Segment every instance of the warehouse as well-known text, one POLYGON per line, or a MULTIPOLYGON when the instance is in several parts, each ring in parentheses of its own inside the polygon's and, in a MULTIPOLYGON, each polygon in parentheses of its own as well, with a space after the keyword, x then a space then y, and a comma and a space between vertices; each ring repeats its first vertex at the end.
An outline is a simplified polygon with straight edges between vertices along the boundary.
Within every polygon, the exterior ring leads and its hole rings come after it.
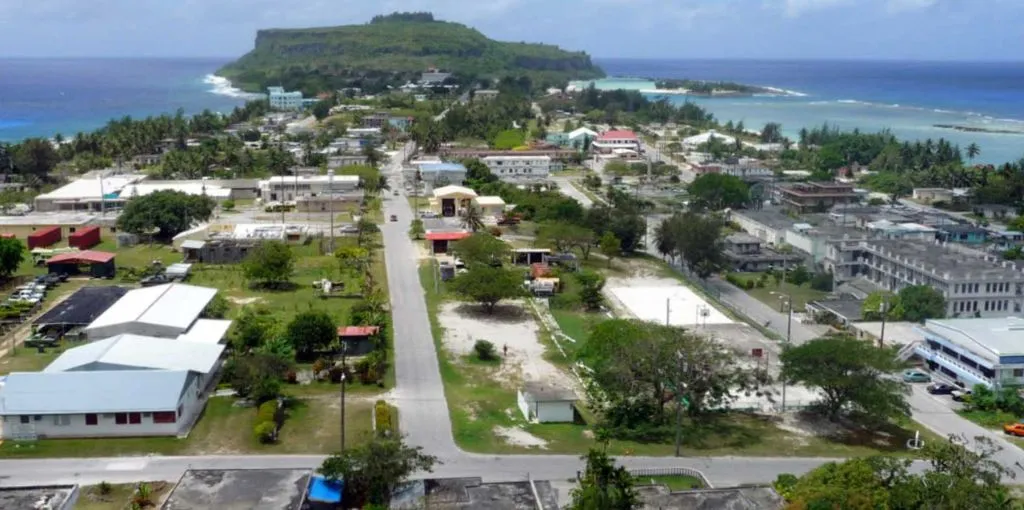
POLYGON ((65 372, 90 372, 120 370, 185 370, 205 378, 219 369, 220 359, 225 347, 221 344, 190 342, 171 339, 125 334, 68 349, 47 366, 43 371, 48 373, 65 372))
POLYGON ((126 288, 114 286, 100 286, 96 287, 83 287, 45 313, 33 323, 37 332, 44 334, 51 332, 59 336, 64 335, 78 328, 83 328, 92 322, 128 292, 126 288))
POLYGON ((216 293, 216 289, 177 283, 173 283, 129 291, 119 300, 85 329, 87 336, 93 340, 107 338, 126 333, 165 338, 175 338, 187 332, 193 325, 216 293))

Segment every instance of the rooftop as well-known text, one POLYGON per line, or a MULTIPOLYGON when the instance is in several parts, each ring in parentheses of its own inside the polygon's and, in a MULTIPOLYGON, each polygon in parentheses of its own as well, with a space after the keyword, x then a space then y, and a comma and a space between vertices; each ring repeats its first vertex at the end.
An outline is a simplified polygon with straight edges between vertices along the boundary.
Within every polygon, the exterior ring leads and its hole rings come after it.
POLYGON ((375 326, 342 326, 337 328, 337 335, 340 337, 361 337, 374 335, 379 331, 379 327, 375 326))
POLYGON ((846 297, 842 297, 835 299, 826 299, 809 302, 809 306, 823 309, 832 313, 842 319, 852 322, 861 320, 864 300, 846 297))
MULTIPOLYGON (((331 181, 332 177, 327 175, 288 176, 282 176, 273 176, 264 181, 270 184, 282 184, 285 186, 297 183, 300 184, 321 183, 326 184, 331 181)), ((353 175, 334 175, 333 182, 338 183, 359 183, 359 176, 353 175)))
POLYGON ((476 197, 477 193, 473 190, 466 187, 454 185, 447 186, 441 187, 433 190, 433 197, 442 197, 454 194, 476 197))
POLYGON ((505 205, 504 201, 501 197, 497 196, 483 196, 473 199, 477 204, 483 206, 492 206, 505 205))
POLYGON ((92 264, 96 263, 100 264, 110 262, 115 258, 116 254, 108 252, 85 250, 85 251, 65 253, 55 255, 46 261, 47 265, 64 263, 85 264, 92 264))
POLYGON ((188 371, 146 370, 116 370, 89 372, 15 372, 6 376, 0 389, 0 415, 63 414, 170 411, 176 409, 188 375, 188 371))
POLYGON ((734 210, 730 212, 730 216, 744 218, 751 221, 759 223, 773 229, 785 229, 795 224, 798 221, 784 213, 780 209, 770 208, 766 208, 758 210, 747 209, 741 210, 734 210))
POLYGON ((572 389, 555 386, 534 381, 523 383, 523 393, 528 395, 528 399, 537 402, 575 401, 579 398, 572 389))
POLYGON ((177 337, 177 341, 182 341, 209 344, 218 344, 226 335, 232 323, 232 320, 208 319, 197 319, 186 332, 177 337))
POLYGON ((1024 320, 1017 317, 1007 317, 1005 318, 982 318, 960 319, 926 320, 923 330, 949 340, 970 350, 976 352, 980 349, 991 354, 988 358, 1004 356, 1024 356, 1024 320))
POLYGON ((0 216, 0 227, 5 226, 26 226, 49 225, 67 225, 76 226, 86 224, 100 217, 98 214, 57 212, 33 212, 28 214, 17 216, 0 216))
POLYGON ((947 279, 999 280, 1024 281, 1024 274, 1010 263, 965 252, 942 243, 893 239, 865 240, 860 242, 861 246, 886 258, 895 259, 908 266, 912 266, 921 271, 930 272, 947 279))
POLYGON ((638 486, 639 496, 644 508, 664 510, 778 510, 784 507, 785 503, 781 496, 770 487, 741 487, 717 489, 703 489, 672 492, 664 486, 656 485, 638 486))
POLYGON ((184 370, 206 374, 214 370, 225 347, 219 344, 182 342, 177 340, 126 334, 116 336, 68 349, 45 368, 43 372, 95 371, 99 370, 124 369, 184 370))
POLYGON ((597 141, 601 141, 615 139, 622 139, 637 140, 637 135, 633 131, 625 130, 609 130, 602 133, 598 136, 597 141))
POLYGON ((163 505, 162 510, 206 510, 216 508, 224 509, 269 510, 298 510, 305 494, 311 471, 307 469, 238 469, 236 470, 189 470, 185 472, 163 505))
POLYGON ((489 155, 481 159, 484 161, 523 161, 534 160, 549 161, 552 159, 547 155, 489 155))
POLYGON ((130 184, 124 187, 120 193, 118 198, 131 198, 137 196, 144 196, 157 191, 176 191, 197 196, 204 195, 214 198, 220 198, 225 199, 231 197, 231 189, 206 183, 199 181, 171 181, 149 182, 144 181, 136 184, 130 184))
POLYGON ((57 200, 100 199, 102 195, 114 196, 129 184, 145 179, 145 175, 117 175, 100 178, 81 178, 73 181, 66 185, 48 193, 37 196, 35 200, 57 200))
MULTIPOLYGON (((921 325, 911 322, 897 322, 887 321, 885 324, 885 333, 884 342, 890 345, 896 343, 905 345, 915 341, 922 340, 923 336, 918 329, 921 325)), ((850 326, 875 338, 880 338, 882 331, 882 322, 858 322, 850 326)))
POLYGON ((751 235, 744 233, 733 233, 725 237, 725 242, 735 244, 761 244, 761 240, 751 235))
POLYGON ((535 510, 539 508, 552 509, 558 508, 556 492, 548 481, 534 481, 531 488, 530 481, 485 483, 478 477, 412 480, 396 488, 390 507, 396 509, 444 508, 449 509, 495 510, 535 510))
POLYGON ((429 173, 442 172, 453 172, 457 171, 466 172, 467 170, 464 165, 457 163, 431 162, 419 164, 420 171, 429 173))
POLYGON ((193 323, 217 292, 216 289, 177 283, 169 284, 131 290, 86 328, 86 331, 113 325, 135 322, 174 327, 185 330, 193 323))
POLYGON ((54 510, 70 510, 70 501, 78 491, 78 487, 74 485, 54 485, 48 486, 0 487, 0 508, 15 509, 25 509, 42 508, 37 506, 41 501, 49 506, 44 507, 54 510))
POLYGON ((426 240, 431 241, 456 241, 464 239, 470 236, 471 233, 463 231, 458 232, 427 232, 425 235, 426 240))
POLYGON ((50 310, 34 322, 35 326, 50 325, 68 325, 83 326, 92 322, 109 307, 128 292, 128 288, 113 286, 98 286, 96 287, 83 287, 50 310))

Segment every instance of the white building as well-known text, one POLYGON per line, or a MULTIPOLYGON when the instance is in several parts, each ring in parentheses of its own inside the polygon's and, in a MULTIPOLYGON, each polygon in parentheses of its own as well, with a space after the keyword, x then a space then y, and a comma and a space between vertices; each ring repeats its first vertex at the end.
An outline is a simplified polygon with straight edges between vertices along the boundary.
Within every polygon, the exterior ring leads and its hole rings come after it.
POLYGON ((735 144, 735 138, 730 136, 724 135, 713 130, 711 130, 704 133, 682 139, 681 143, 684 147, 693 148, 706 144, 713 138, 717 141, 725 145, 731 145, 735 144))
POLYGON ((603 133, 596 138, 591 144, 591 148, 596 151, 607 154, 615 152, 630 151, 639 154, 640 150, 640 142, 638 137, 633 131, 623 130, 611 130, 603 133))
POLYGON ((552 167, 552 160, 550 156, 523 156, 504 155, 500 156, 487 156, 481 160, 499 180, 508 182, 542 180, 548 179, 552 167))
POLYGON ((575 416, 575 402, 579 399, 573 390, 532 382, 528 382, 518 392, 518 405, 526 420, 531 422, 550 423, 573 423, 575 416))
POLYGON ((100 172, 101 176, 85 177, 73 181, 51 192, 39 195, 34 200, 35 210, 41 212, 64 211, 98 211, 114 208, 113 201, 117 200, 122 190, 131 184, 143 180, 145 175, 138 174, 102 175, 107 172, 100 172))
POLYGON ((104 339, 127 333, 164 338, 175 338, 187 332, 199 320, 199 316, 217 292, 216 289, 175 283, 131 290, 83 330, 90 340, 104 339))
POLYGON ((0 383, 0 417, 2 421, 1 438, 8 439, 63 438, 69 437, 174 436, 189 429, 200 413, 203 402, 199 375, 185 370, 134 370, 10 373, 0 383))
POLYGON ((300 197, 309 195, 318 196, 323 194, 352 192, 357 189, 360 177, 352 175, 334 175, 333 177, 326 175, 313 175, 311 176, 275 176, 259 182, 260 196, 267 201, 293 201, 300 197))
POLYGON ((926 361, 929 368, 969 388, 977 384, 996 389, 1003 387, 1018 387, 1024 383, 1024 321, 1016 317, 1007 318, 928 320, 919 329, 925 339, 911 344, 914 353, 926 361))
POLYGON ((268 98, 271 109, 282 110, 301 110, 304 104, 302 93, 297 91, 289 92, 285 91, 283 87, 268 87, 268 98))

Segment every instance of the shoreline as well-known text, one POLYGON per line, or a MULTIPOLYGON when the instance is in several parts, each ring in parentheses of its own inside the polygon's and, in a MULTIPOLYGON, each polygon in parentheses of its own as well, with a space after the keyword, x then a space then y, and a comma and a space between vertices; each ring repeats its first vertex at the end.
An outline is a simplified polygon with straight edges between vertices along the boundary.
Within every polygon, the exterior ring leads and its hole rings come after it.
POLYGON ((603 78, 588 80, 571 80, 565 91, 570 92, 578 92, 584 90, 592 84, 596 85, 603 81, 608 82, 623 82, 624 86, 631 82, 635 82, 639 86, 634 87, 622 86, 611 88, 598 87, 599 90, 612 90, 617 89, 638 91, 642 94, 674 96, 683 96, 714 99, 721 98, 778 97, 808 97, 806 93, 769 86, 738 84, 755 90, 751 91, 742 91, 726 89, 715 90, 709 93, 703 92, 697 92, 684 88, 661 88, 656 86, 657 82, 665 79, 648 78, 629 76, 608 76, 603 78))

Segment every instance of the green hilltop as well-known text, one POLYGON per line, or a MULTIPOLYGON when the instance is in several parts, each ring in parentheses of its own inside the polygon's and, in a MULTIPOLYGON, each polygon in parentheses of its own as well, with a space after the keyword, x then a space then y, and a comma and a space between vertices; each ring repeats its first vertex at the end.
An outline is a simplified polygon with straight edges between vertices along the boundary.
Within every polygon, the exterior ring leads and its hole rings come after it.
POLYGON ((217 74, 232 80, 234 85, 249 91, 262 91, 265 87, 277 85, 309 93, 345 87, 358 87, 371 91, 418 80, 421 73, 431 68, 453 73, 459 82, 465 84, 492 78, 528 76, 539 86, 562 84, 568 80, 604 77, 604 73, 585 52, 570 52, 553 45, 495 41, 472 28, 460 24, 435 20, 430 13, 395 13, 387 16, 376 16, 369 24, 299 29, 271 29, 258 31, 254 49, 236 61, 220 69, 217 74))

